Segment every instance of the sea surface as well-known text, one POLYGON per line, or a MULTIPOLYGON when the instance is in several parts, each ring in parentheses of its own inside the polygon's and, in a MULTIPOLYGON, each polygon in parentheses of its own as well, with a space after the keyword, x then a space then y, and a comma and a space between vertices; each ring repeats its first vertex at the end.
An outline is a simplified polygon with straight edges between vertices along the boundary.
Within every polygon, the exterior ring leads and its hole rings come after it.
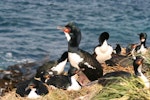
POLYGON ((40 61, 47 57, 51 60, 57 60, 63 52, 67 50, 67 41, 64 33, 57 29, 57 26, 63 26, 70 22, 75 22, 81 30, 82 34, 82 38, 80 48, 92 53, 94 48, 98 43, 98 37, 102 32, 107 31, 110 35, 110 39, 108 40, 109 44, 115 47, 118 42, 121 46, 125 47, 131 43, 139 43, 138 34, 142 32, 146 32, 148 36, 147 43, 148 47, 150 44, 150 0, 1 0, 0 3, 0 69, 5 69, 10 65, 27 62, 40 61))

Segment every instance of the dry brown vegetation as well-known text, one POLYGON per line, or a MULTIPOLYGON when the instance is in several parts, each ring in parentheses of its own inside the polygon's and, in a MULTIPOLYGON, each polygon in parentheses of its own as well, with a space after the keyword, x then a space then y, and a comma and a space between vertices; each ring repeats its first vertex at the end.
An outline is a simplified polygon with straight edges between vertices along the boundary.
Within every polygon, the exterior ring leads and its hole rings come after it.
MULTIPOLYGON (((83 99, 87 100, 91 100, 95 94, 97 94, 102 88, 100 85, 96 84, 92 86, 88 86, 83 88, 79 91, 68 91, 60 89, 53 89, 49 87, 48 86, 49 90, 49 93, 41 98, 35 100, 83 100, 83 99)), ((4 96, 0 98, 2 100, 30 100, 28 99, 27 98, 18 96, 15 92, 15 88, 14 90, 8 93, 4 96)))

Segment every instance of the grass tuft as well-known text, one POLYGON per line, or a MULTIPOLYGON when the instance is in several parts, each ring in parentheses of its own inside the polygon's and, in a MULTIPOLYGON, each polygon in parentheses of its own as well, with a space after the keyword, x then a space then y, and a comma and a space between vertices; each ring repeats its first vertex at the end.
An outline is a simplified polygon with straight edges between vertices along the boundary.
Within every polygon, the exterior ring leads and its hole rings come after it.
POLYGON ((105 87, 103 87, 102 91, 101 91, 92 99, 97 100, 150 100, 150 91, 148 89, 144 89, 144 86, 140 83, 142 83, 141 80, 140 80, 136 78, 132 77, 131 79, 127 79, 119 78, 123 81, 120 83, 115 83, 105 87))

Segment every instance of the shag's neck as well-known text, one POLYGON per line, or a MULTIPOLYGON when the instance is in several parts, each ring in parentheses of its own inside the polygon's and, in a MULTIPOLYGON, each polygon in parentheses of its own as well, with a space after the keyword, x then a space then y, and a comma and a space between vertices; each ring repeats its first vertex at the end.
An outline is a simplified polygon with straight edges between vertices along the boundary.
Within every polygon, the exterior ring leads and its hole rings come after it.
POLYGON ((134 53, 135 53, 135 49, 134 47, 131 51, 132 59, 135 60, 136 60, 136 57, 134 53))
POLYGON ((145 86, 145 87, 149 89, 150 87, 150 83, 147 77, 142 73, 141 68, 142 70, 142 65, 140 65, 137 70, 138 71, 138 75, 137 75, 143 82, 145 86))
POLYGON ((68 48, 68 52, 70 52, 74 53, 78 51, 80 49, 77 47, 73 47, 69 45, 68 48))
POLYGON ((146 46, 146 40, 142 42, 141 41, 141 46, 142 44, 145 48, 146 46))

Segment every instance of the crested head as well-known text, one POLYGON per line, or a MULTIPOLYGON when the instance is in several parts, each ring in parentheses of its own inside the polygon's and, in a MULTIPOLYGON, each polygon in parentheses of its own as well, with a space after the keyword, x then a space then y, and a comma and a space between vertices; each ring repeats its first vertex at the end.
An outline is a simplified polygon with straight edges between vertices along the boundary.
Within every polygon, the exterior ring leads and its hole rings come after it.
POLYGON ((139 67, 143 64, 143 60, 145 60, 140 56, 136 56, 136 58, 133 62, 134 71, 135 75, 140 76, 141 72, 141 67, 139 67))
POLYGON ((65 28, 64 32, 66 35, 69 45, 69 46, 74 47, 78 47, 80 43, 81 39, 81 32, 79 28, 77 27, 75 23, 71 22, 69 22, 66 26, 65 24, 65 28), (65 31, 66 30, 68 31, 65 31))
POLYGON ((109 33, 108 32, 104 32, 100 34, 102 35, 99 36, 99 42, 100 44, 104 42, 104 41, 109 39, 109 33))
POLYGON ((147 34, 145 33, 142 33, 138 34, 141 42, 142 42, 146 41, 147 37, 147 34))

